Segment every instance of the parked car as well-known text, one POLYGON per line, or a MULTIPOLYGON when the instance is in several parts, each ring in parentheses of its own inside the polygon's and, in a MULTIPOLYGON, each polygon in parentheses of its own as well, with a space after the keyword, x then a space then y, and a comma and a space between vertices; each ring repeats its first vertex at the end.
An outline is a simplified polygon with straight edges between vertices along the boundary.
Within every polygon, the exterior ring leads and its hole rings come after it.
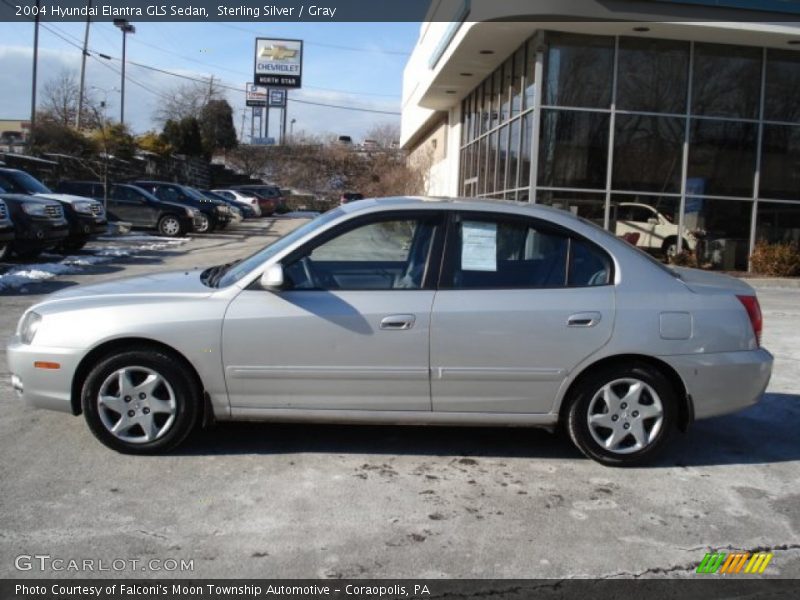
POLYGON ((35 195, 59 202, 62 206, 65 217, 69 225, 68 235, 59 246, 59 250, 66 251, 75 251, 80 249, 95 235, 105 233, 107 229, 107 218, 102 204, 89 198, 75 195, 54 193, 40 181, 24 171, 14 169, 0 168, 0 189, 10 193, 35 195))
POLYGON ((773 357, 760 344, 762 320, 756 293, 745 282, 716 273, 669 268, 606 231, 561 210, 507 202, 397 198, 355 203, 326 212, 246 259, 200 271, 162 273, 63 290, 25 311, 7 351, 13 386, 31 405, 84 415, 93 434, 110 448, 129 453, 156 453, 176 447, 198 423, 212 419, 538 426, 553 429, 562 423, 582 453, 606 465, 631 465, 654 457, 676 427, 684 429, 694 420, 737 411, 758 402, 770 379, 773 357))
MULTIPOLYGON (((130 223, 134 228, 155 230, 162 235, 170 237, 180 237, 194 231, 196 226, 202 225, 201 213, 196 209, 177 203, 164 202, 145 190, 136 186, 127 184, 110 184, 108 192, 107 204, 109 216, 114 220, 130 223)), ((104 198, 103 183, 94 181, 62 181, 55 187, 58 191, 91 197, 102 202, 104 198)))
POLYGON ((254 218, 262 216, 259 199, 255 193, 247 193, 239 190, 215 189, 209 191, 217 197, 224 198, 225 200, 234 202, 239 206, 245 207, 244 218, 254 218))
POLYGON ((141 180, 132 182, 132 184, 142 188, 163 201, 179 204, 193 208, 200 212, 195 229, 197 233, 208 233, 226 227, 231 219, 230 209, 225 203, 205 197, 189 187, 169 182, 141 180))
POLYGON ((41 197, 21 194, 0 194, 0 198, 7 208, 14 226, 14 239, 9 250, 21 258, 34 258, 45 250, 60 246, 69 234, 69 225, 65 217, 62 203, 41 197))
MULTIPOLYGON (((615 232, 617 236, 622 237, 631 234, 639 234, 635 245, 644 250, 660 252, 669 257, 673 256, 677 253, 678 239, 678 224, 674 223, 672 219, 647 204, 629 202, 611 206, 610 222, 615 223, 615 232)), ((683 238, 683 249, 694 250, 697 241, 690 233, 683 238)))
POLYGON ((364 195, 360 193, 355 193, 349 192, 351 193, 345 193, 341 194, 340 199, 340 205, 342 205, 355 201, 364 199, 364 195))
POLYGON ((0 201, 0 260, 5 259, 9 252, 15 238, 14 227, 8 208, 2 199, 0 201))
POLYGON ((242 185, 232 186, 227 189, 239 191, 244 193, 257 195, 262 214, 265 217, 272 215, 285 204, 285 198, 280 188, 276 185, 258 184, 251 184, 249 185, 242 185))
POLYGON ((231 222, 236 223, 240 223, 244 218, 240 205, 226 198, 218 196, 218 195, 206 190, 196 189, 198 188, 191 188, 196 192, 206 198, 224 203, 229 208, 231 215, 231 222))

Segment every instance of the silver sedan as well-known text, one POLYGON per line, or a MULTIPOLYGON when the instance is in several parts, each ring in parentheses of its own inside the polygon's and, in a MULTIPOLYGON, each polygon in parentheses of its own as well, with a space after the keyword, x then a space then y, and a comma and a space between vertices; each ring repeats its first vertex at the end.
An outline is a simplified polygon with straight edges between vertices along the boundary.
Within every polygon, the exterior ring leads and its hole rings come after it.
POLYGON ((607 232, 568 213, 537 206, 497 202, 394 198, 354 202, 326 213, 246 259, 200 271, 156 274, 64 290, 26 311, 7 350, 14 387, 31 405, 84 416, 96 438, 116 451, 153 454, 175 448, 197 424, 228 420, 304 421, 362 423, 535 426, 554 429, 561 423, 582 453, 606 465, 630 465, 653 457, 675 429, 685 429, 693 420, 728 413, 752 405, 762 396, 770 377, 773 357, 760 346, 761 314, 754 290, 741 281, 718 274, 666 267, 607 232))

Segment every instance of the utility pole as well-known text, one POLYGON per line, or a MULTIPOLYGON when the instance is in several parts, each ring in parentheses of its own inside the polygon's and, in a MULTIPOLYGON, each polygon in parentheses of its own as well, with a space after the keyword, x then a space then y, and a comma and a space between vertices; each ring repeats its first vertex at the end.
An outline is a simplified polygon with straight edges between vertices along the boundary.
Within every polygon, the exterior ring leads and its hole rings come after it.
POLYGON ((36 120, 36 105, 37 83, 38 59, 38 41, 39 37, 40 9, 41 0, 36 0, 36 9, 34 35, 32 78, 31 111, 30 124, 30 131, 28 139, 29 148, 33 148, 36 120))
POLYGON ((288 88, 285 93, 284 106, 282 112, 281 142, 284 146, 286 143, 286 131, 287 123, 288 101, 288 88))
POLYGON ((124 125, 125 95, 125 82, 126 60, 126 38, 128 33, 133 34, 136 30, 134 26, 129 23, 126 19, 114 19, 114 25, 122 31, 123 40, 122 47, 122 58, 121 81, 121 98, 120 119, 120 123, 124 125))
POLYGON ((76 129, 80 130, 84 99, 85 74, 86 68, 86 59, 88 55, 88 43, 91 18, 91 10, 92 0, 87 0, 87 16, 82 56, 78 104, 78 108, 76 116, 76 129))

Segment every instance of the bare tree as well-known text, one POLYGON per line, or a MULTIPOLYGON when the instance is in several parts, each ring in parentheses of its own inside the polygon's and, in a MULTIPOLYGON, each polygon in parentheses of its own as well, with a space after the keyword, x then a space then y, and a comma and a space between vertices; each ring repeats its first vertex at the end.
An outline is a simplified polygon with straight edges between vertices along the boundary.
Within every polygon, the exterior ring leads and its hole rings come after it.
POLYGON ((154 115, 154 119, 162 125, 171 120, 177 122, 188 117, 198 118, 203 109, 213 100, 224 100, 224 90, 213 76, 205 82, 195 82, 182 84, 165 93, 167 97, 160 105, 154 115))
MULTIPOLYGON (((71 126, 75 123, 79 104, 80 90, 77 76, 74 71, 64 70, 56 77, 50 80, 45 84, 42 96, 43 100, 40 109, 44 112, 54 121, 67 126, 71 126)), ((85 127, 90 129, 96 127, 98 123, 96 116, 98 104, 85 90, 84 92, 81 122, 85 127)))
POLYGON ((377 142, 380 147, 386 148, 390 148, 399 143, 400 135, 400 125, 396 122, 384 122, 373 126, 367 133, 366 138, 377 142))

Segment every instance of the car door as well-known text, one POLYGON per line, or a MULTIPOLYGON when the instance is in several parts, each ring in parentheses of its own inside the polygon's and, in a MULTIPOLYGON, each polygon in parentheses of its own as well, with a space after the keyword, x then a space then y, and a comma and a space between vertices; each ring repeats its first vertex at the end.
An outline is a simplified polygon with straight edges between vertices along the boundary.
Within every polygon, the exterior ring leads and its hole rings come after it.
POLYGON ((109 209, 115 217, 122 221, 128 222, 137 227, 145 227, 151 225, 149 221, 147 208, 144 197, 131 188, 126 186, 112 186, 109 196, 109 209))
POLYGON ((429 375, 429 327, 439 261, 434 258, 443 239, 440 213, 424 210, 421 214, 400 213, 366 217, 345 223, 324 234, 283 260, 286 285, 281 291, 273 292, 254 286, 241 292, 231 303, 225 317, 222 339, 226 380, 232 411, 258 408, 431 411, 429 375))
POLYGON ((461 213, 451 225, 440 287, 434 302, 431 325, 431 382, 433 410, 449 412, 546 413, 551 411, 559 388, 566 377, 581 361, 603 346, 610 339, 615 315, 611 260, 604 251, 567 231, 535 219, 483 213, 461 213))

